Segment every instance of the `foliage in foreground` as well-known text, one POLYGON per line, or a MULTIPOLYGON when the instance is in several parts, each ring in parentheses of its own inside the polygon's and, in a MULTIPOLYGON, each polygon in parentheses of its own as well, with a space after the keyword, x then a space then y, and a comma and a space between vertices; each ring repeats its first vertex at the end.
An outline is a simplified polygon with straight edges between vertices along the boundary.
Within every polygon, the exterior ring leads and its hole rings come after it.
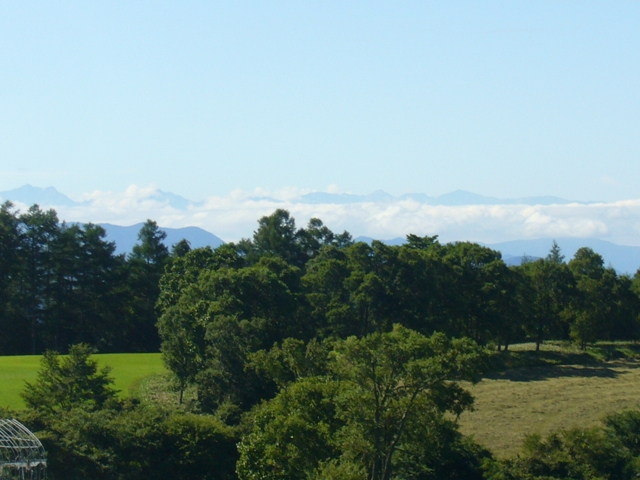
POLYGON ((556 431, 544 438, 538 435, 531 435, 526 438, 521 455, 503 461, 485 460, 486 480, 541 480, 562 479, 585 480, 631 480, 640 476, 640 410, 631 410, 605 417, 603 427, 577 428, 556 431))
POLYGON ((69 356, 61 358, 54 352, 47 352, 42 360, 37 382, 26 387, 23 394, 29 409, 20 413, 20 418, 37 433, 48 453, 49 477, 54 480, 130 480, 144 478, 225 480, 235 478, 237 431, 210 415, 197 415, 178 410, 170 410, 133 401, 119 402, 116 398, 108 368, 98 372, 97 362, 90 358, 91 349, 86 345, 76 345, 71 347, 69 356))
POLYGON ((237 437, 232 429, 211 416, 166 411, 148 406, 130 404, 118 409, 108 409, 92 412, 77 407, 59 418, 53 418, 47 423, 45 431, 40 433, 42 441, 49 454, 49 478, 63 480, 105 479, 131 480, 144 478, 165 479, 190 479, 225 480, 235 478, 236 447, 237 437))
MULTIPOLYGON (((269 351, 262 351, 252 357, 252 366, 259 374, 270 376, 280 388, 279 393, 246 415, 242 427, 229 427, 217 416, 187 413, 182 409, 168 409, 135 401, 119 402, 107 393, 112 382, 107 372, 99 372, 86 346, 74 346, 69 357, 61 358, 50 352, 43 360, 40 375, 42 396, 32 398, 29 411, 19 413, 20 419, 37 432, 49 454, 49 478, 55 480, 156 478, 161 479, 324 479, 410 479, 424 480, 449 479, 524 480, 572 479, 577 480, 630 480, 640 475, 640 409, 606 417, 603 428, 560 430, 546 437, 530 436, 519 456, 500 461, 459 433, 452 416, 469 406, 470 398, 457 384, 457 380, 472 379, 482 355, 469 340, 449 340, 442 334, 427 337, 397 325, 392 332, 325 342, 305 342, 289 339, 269 351), (71 378, 80 385, 79 394, 73 394, 71 378)), ((2 412, 3 416, 15 416, 15 412, 2 412)))
POLYGON ((442 478, 481 478, 480 449, 462 438, 453 422, 445 418, 446 413, 457 415, 472 405, 472 397, 456 382, 460 380, 474 381, 481 358, 481 351, 469 340, 450 340, 440 333, 429 337, 396 325, 392 332, 369 335, 360 339, 353 337, 335 342, 328 356, 325 375, 314 374, 323 368, 309 359, 318 347, 312 343, 306 351, 292 348, 291 342, 273 355, 261 356, 260 363, 269 369, 269 361, 277 357, 288 357, 288 364, 297 379, 286 385, 274 399, 264 403, 250 416, 253 426, 251 433, 243 438, 239 446, 240 458, 237 469, 241 480, 267 479, 350 478, 380 480, 395 478, 435 479, 442 478))

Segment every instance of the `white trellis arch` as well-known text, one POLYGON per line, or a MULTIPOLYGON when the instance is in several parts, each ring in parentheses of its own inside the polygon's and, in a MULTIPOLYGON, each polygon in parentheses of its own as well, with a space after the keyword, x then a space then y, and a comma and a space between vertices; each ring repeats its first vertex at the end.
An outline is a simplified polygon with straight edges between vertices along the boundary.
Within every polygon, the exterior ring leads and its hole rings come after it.
POLYGON ((46 480, 46 453, 41 443, 33 433, 15 419, 0 419, 0 480, 46 480))

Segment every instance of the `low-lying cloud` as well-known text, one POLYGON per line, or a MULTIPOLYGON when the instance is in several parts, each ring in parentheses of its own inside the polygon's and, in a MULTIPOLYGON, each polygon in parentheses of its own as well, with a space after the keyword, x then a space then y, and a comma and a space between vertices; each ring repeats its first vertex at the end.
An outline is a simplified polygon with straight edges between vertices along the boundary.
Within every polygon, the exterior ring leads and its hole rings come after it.
POLYGON ((409 233, 421 235, 439 235, 441 241, 468 240, 492 243, 511 240, 547 237, 568 237, 597 238, 625 245, 640 245, 640 199, 609 203, 541 205, 471 205, 455 206, 429 205, 410 199, 382 203, 368 202, 344 204, 310 204, 297 201, 303 192, 294 188, 272 193, 263 190, 252 192, 234 191, 225 196, 213 196, 202 202, 189 204, 186 208, 178 208, 161 192, 154 187, 141 187, 133 185, 123 192, 108 192, 98 191, 85 195, 80 205, 55 207, 61 219, 72 221, 129 225, 151 218, 164 227, 198 226, 213 233, 228 242, 251 236, 257 225, 257 220, 279 208, 288 210, 297 221, 298 226, 304 226, 312 216, 319 218, 334 231, 348 230, 355 236, 365 236, 382 239, 403 237, 409 233))

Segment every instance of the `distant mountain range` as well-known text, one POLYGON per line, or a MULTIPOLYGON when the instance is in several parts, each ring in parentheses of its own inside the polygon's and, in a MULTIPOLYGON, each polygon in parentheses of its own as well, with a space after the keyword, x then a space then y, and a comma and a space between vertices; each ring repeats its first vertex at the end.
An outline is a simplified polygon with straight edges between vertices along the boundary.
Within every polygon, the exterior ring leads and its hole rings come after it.
MULTIPOLYGON (((78 202, 73 200, 53 187, 42 188, 25 185, 24 186, 11 190, 0 192, 0 198, 2 201, 9 200, 15 202, 20 202, 27 205, 37 204, 41 206, 54 207, 65 206, 69 207, 85 205, 90 205, 92 201, 78 202)), ((202 202, 193 202, 181 196, 168 192, 157 189, 148 195, 148 199, 153 200, 161 204, 170 206, 179 210, 185 210, 192 206, 197 206, 202 204, 202 202)))
MULTIPOLYGON (((421 193, 410 193, 397 196, 379 190, 370 194, 365 195, 349 194, 338 194, 322 192, 315 192, 303 195, 296 199, 290 200, 292 203, 323 204, 388 203, 410 200, 423 204, 439 206, 488 205, 544 205, 580 203, 588 202, 576 202, 553 196, 544 196, 503 199, 478 194, 461 190, 434 197, 421 193)), ((5 200, 18 201, 24 204, 31 205, 36 203, 42 206, 77 206, 91 203, 90 201, 84 202, 76 202, 53 187, 41 188, 25 185, 16 189, 0 192, 0 199, 5 200)), ((202 205, 204 202, 194 202, 179 195, 157 189, 149 194, 148 199, 181 210, 202 205)), ((254 197, 256 201, 282 202, 280 200, 269 197, 254 197)))
MULTIPOLYGON (((183 239, 189 240, 191 248, 198 248, 208 246, 216 248, 224 243, 219 237, 198 227, 172 228, 165 228, 161 227, 160 230, 164 231, 167 235, 164 244, 170 248, 183 239)), ((138 244, 138 234, 144 223, 141 223, 130 226, 121 226, 103 223, 98 225, 103 227, 107 234, 107 240, 115 242, 116 246, 116 253, 120 254, 125 253, 130 253, 137 242, 138 244)))
POLYGON ((27 205, 37 204, 41 206, 72 206, 81 205, 81 203, 75 201, 63 194, 53 187, 41 188, 31 186, 27 184, 21 187, 12 190, 0 192, 0 197, 3 201, 8 200, 14 202, 20 202, 27 205))
MULTIPOLYGON (((566 261, 570 260, 580 247, 589 247, 604 258, 605 266, 611 266, 621 273, 633 275, 640 267, 640 247, 619 245, 606 241, 593 238, 555 238, 561 249, 566 261)), ((553 240, 549 238, 511 241, 485 245, 506 255, 536 257, 544 257, 549 253, 553 240)))
MULTIPOLYGON (((510 204, 539 205, 582 203, 551 196, 529 197, 506 199, 485 196, 461 190, 435 197, 419 193, 406 194, 397 197, 380 190, 368 195, 340 194, 317 192, 306 194, 290 202, 296 203, 317 204, 389 203, 411 200, 424 204, 450 206, 473 205, 506 205, 510 204)), ((579 247, 587 246, 602 255, 607 265, 611 265, 620 273, 634 274, 640 267, 640 247, 618 245, 607 241, 590 238, 556 238, 567 260, 571 259, 579 247)), ((15 201, 28 205, 38 204, 44 207, 67 207, 90 205, 92 201, 76 202, 53 187, 41 188, 25 185, 16 189, 0 192, 0 199, 15 201)), ((547 255, 553 241, 550 237, 532 240, 521 240, 490 244, 486 246, 500 251, 508 264, 520 264, 524 258, 539 258, 547 255)), ((224 242, 217 236, 197 227, 163 228, 167 235, 166 243, 169 247, 184 238, 190 241, 193 248, 209 245, 215 248, 224 242)), ((109 224, 102 224, 110 241, 115 241, 118 253, 128 253, 137 242, 137 235, 142 225, 142 224, 125 227, 109 224)), ((148 194, 148 199, 179 210, 185 210, 202 204, 171 193, 156 189, 148 194)), ((404 244, 405 238, 395 238, 384 242, 391 245, 404 244)), ((263 197, 253 199, 276 202, 281 202, 276 199, 263 197)), ((358 236, 357 240, 372 242, 371 238, 358 236)))
MULTIPOLYGON (((618 245, 611 242, 590 238, 555 238, 567 262, 570 260, 580 247, 588 247, 603 256, 606 266, 611 266, 621 273, 633 275, 640 267, 640 247, 618 245)), ((501 253, 504 261, 509 265, 519 265, 525 260, 533 260, 544 257, 548 254, 554 240, 550 238, 520 240, 489 244, 480 243, 501 253)), ((164 243, 170 248, 181 240, 186 239, 190 242, 192 249, 207 246, 216 248, 225 242, 215 235, 198 227, 186 227, 184 228, 161 228, 167 235, 164 243)), ((116 253, 130 253, 133 247, 138 241, 137 236, 144 223, 128 226, 120 226, 106 223, 101 225, 107 231, 107 240, 116 242, 116 253)), ((397 238, 382 241, 388 245, 402 245, 407 241, 403 238, 397 238)), ((361 236, 354 239, 358 241, 363 241, 370 244, 373 238, 361 236)))
MULTIPOLYGON (((633 275, 640 267, 640 247, 618 245, 607 241, 591 238, 568 238, 547 238, 511 241, 489 244, 478 242, 482 245, 501 252, 504 261, 509 265, 519 265, 526 260, 533 260, 546 257, 554 241, 558 244, 567 262, 573 257, 578 249, 584 247, 590 248, 603 257, 606 267, 612 266, 618 273, 633 275)), ((381 240, 388 245, 401 245, 407 242, 405 238, 398 237, 390 240, 381 240)), ((363 241, 369 244, 374 240, 370 237, 361 236, 354 239, 358 241, 363 241)))

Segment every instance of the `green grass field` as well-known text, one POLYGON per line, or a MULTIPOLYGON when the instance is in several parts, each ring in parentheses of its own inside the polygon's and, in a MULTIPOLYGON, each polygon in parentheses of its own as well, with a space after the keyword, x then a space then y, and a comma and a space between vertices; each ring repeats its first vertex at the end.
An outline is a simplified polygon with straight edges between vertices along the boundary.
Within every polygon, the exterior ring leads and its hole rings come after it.
MULTIPOLYGON (((497 354, 493 372, 488 374, 475 386, 469 386, 475 398, 475 411, 464 413, 460 419, 461 432, 473 437, 501 458, 518 453, 526 433, 547 433, 558 428, 585 427, 598 424, 604 415, 640 406, 640 344, 609 344, 590 349, 588 353, 581 352, 572 347, 549 344, 537 353, 532 351, 533 345, 516 345, 510 354, 497 354)), ((127 397, 133 389, 157 401, 167 402, 168 395, 176 404, 177 392, 168 393, 166 377, 157 375, 167 373, 159 354, 95 354, 100 366, 110 365, 120 397, 127 397)), ((35 381, 41 357, 35 356, 0 357, 0 406, 19 410, 25 406, 19 395, 26 381, 35 381)))
POLYGON ((526 433, 539 433, 543 435, 560 428, 587 427, 598 424, 604 415, 640 406, 640 358, 637 350, 639 346, 607 346, 592 349, 586 354, 570 349, 549 345, 539 354, 529 351, 512 352, 509 360, 518 365, 533 363, 537 366, 520 366, 489 374, 470 390, 475 398, 475 411, 464 413, 460 419, 461 430, 464 434, 473 435, 476 441, 485 446, 501 458, 518 453, 526 433))
MULTIPOLYGON (((99 354, 92 357, 98 361, 100 367, 107 365, 112 367, 112 375, 115 381, 115 386, 122 398, 128 396, 131 388, 135 388, 140 381, 146 377, 157 374, 166 372, 160 354, 99 354)), ((7 407, 15 410, 24 408, 24 403, 19 395, 24 386, 25 382, 33 382, 40 367, 40 356, 6 356, 0 358, 0 407, 7 407)))

